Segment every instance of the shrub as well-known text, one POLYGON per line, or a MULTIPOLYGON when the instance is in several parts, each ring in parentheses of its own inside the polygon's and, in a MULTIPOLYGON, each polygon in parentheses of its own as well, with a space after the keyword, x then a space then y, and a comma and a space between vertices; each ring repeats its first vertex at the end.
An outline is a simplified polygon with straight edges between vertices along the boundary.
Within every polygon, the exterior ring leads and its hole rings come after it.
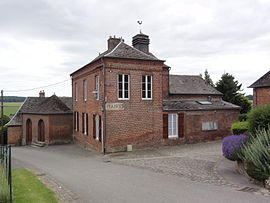
POLYGON ((247 119, 247 114, 245 113, 243 114, 239 114, 238 119, 238 120, 242 122, 242 121, 246 121, 247 119))
POLYGON ((234 161, 239 160, 238 155, 238 153, 237 153, 239 149, 248 138, 248 136, 244 135, 231 135, 233 136, 228 136, 223 139, 222 144, 222 148, 223 156, 228 159, 234 161))
POLYGON ((244 144, 241 148, 239 153, 237 153, 240 158, 241 159, 246 162, 249 166, 247 170, 247 173, 258 180, 264 180, 268 177, 270 177, 270 130, 268 125, 268 129, 262 129, 258 131, 257 131, 255 136, 250 137, 249 141, 244 144))
POLYGON ((243 122, 238 121, 238 122, 233 123, 231 129, 233 134, 235 135, 239 135, 247 132, 249 128, 248 125, 249 127, 249 123, 247 121, 243 121, 243 122))
POLYGON ((262 106, 252 110, 248 115, 249 128, 249 132, 254 135, 256 135, 256 130, 263 129, 268 129, 268 128, 270 124, 270 104, 267 105, 263 106, 262 106))

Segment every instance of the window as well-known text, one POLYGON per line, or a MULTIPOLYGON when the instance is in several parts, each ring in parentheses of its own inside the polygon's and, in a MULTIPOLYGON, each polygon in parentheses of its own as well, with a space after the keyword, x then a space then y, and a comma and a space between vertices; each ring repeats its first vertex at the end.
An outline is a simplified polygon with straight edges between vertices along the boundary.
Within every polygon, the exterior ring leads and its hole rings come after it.
POLYGON ((99 76, 95 76, 95 96, 96 100, 99 100, 99 76))
POLYGON ((93 135, 95 136, 93 136, 95 140, 100 141, 101 141, 102 137, 102 125, 101 116, 99 115, 93 115, 93 135))
POLYGON ((87 101, 87 80, 83 80, 83 100, 86 101, 87 101))
POLYGON ((74 119, 75 131, 79 131, 79 112, 74 112, 74 119))
POLYGON ((128 100, 129 98, 129 75, 125 74, 122 74, 118 75, 118 99, 124 100, 128 100))
POLYGON ((74 93, 75 101, 77 101, 77 83, 75 83, 74 86, 74 93))
POLYGON ((142 99, 147 100, 151 100, 152 98, 152 76, 147 75, 143 75, 142 78, 142 99))
POLYGON ((168 137, 171 138, 177 138, 178 136, 178 115, 176 114, 169 114, 168 117, 168 137))
POLYGON ((208 122, 203 122, 202 125, 202 130, 205 131, 217 130, 218 129, 218 125, 216 121, 210 121, 208 122))
POLYGON ((82 131, 84 135, 88 135, 88 114, 86 113, 82 113, 82 131))

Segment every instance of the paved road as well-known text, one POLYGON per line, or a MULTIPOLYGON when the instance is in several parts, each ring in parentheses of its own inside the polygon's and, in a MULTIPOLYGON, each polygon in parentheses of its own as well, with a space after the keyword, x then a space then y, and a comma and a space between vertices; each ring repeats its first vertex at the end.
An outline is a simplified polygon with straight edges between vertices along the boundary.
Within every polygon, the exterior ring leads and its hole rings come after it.
POLYGON ((265 202, 269 203, 270 199, 269 197, 243 192, 237 191, 224 187, 195 182, 189 180, 178 176, 156 173, 152 171, 103 161, 100 155, 82 149, 75 145, 63 145, 61 146, 51 146, 40 149, 29 147, 17 147, 13 148, 13 157, 27 164, 31 164, 49 174, 66 187, 79 195, 80 199, 86 202, 92 202, 96 203, 103 202, 115 202, 119 203, 124 202, 138 202, 142 203, 147 202, 179 202, 183 203, 188 202, 204 203, 215 202, 223 203, 234 202, 255 203, 259 202, 261 203, 265 202))

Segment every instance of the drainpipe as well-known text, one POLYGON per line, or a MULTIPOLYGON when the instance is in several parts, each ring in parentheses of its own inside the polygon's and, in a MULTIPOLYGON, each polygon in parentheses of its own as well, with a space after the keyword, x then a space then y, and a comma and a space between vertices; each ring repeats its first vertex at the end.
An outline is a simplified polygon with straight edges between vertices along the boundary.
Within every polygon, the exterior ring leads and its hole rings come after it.
POLYGON ((103 113, 102 120, 103 118, 102 122, 103 126, 102 127, 103 130, 102 135, 102 151, 105 156, 106 152, 106 75, 105 64, 103 60, 103 58, 101 58, 101 60, 103 64, 103 91, 102 108, 103 113))

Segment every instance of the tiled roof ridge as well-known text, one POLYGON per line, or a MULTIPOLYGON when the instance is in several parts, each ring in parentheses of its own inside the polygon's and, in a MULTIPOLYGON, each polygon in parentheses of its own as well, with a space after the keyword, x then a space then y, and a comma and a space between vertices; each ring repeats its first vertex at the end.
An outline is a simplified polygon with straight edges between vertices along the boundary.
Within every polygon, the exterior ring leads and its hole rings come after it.
POLYGON ((252 84, 248 87, 250 88, 261 87, 270 86, 270 78, 269 80, 269 84, 260 84, 260 82, 262 82, 265 78, 266 80, 269 75, 270 77, 270 71, 269 71, 266 73, 258 79, 252 84))

